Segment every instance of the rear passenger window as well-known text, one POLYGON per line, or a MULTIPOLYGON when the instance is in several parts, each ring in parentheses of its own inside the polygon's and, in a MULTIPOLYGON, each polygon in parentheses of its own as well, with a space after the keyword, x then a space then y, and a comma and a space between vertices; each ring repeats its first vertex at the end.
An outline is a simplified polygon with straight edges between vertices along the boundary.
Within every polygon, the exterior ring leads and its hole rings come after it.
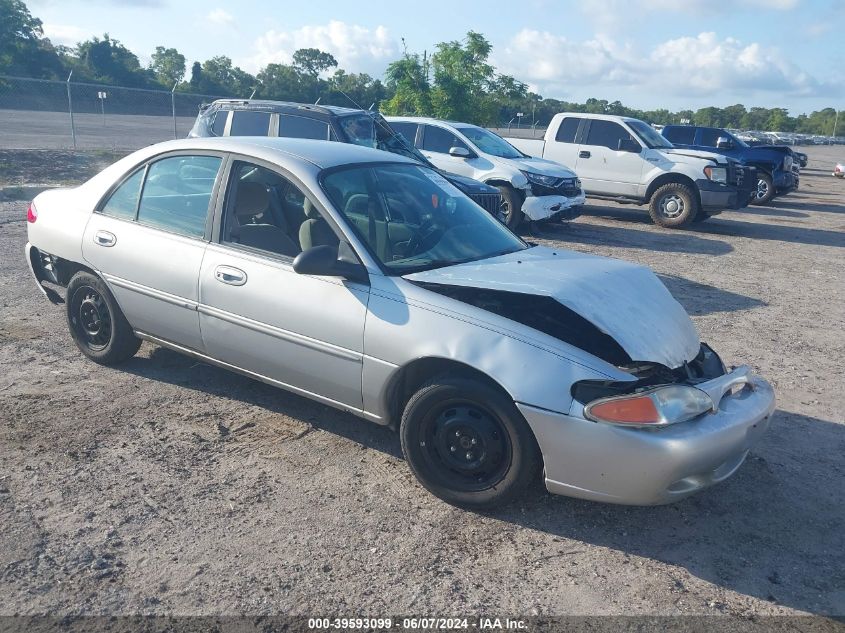
POLYGON ((619 149, 619 141, 631 139, 631 135, 620 125, 612 121, 595 119, 590 122, 590 126, 586 141, 586 145, 597 146, 603 146, 615 151, 619 149))
POLYGON ((263 112, 243 110, 237 110, 232 112, 232 122, 230 128, 230 136, 269 136, 270 112, 263 112))
POLYGON ((198 238, 204 235, 209 205, 216 177, 222 160, 218 157, 204 156, 181 156, 163 159, 151 164, 148 169, 138 211, 138 223, 172 232, 181 235, 198 238))
POLYGON ((138 205, 144 171, 143 166, 123 182, 111 195, 100 211, 105 215, 122 219, 134 220, 138 205))
POLYGON ((556 135, 555 140, 559 142, 574 143, 579 125, 583 119, 578 118, 568 117, 564 119, 559 128, 556 135))
POLYGON ((695 127, 689 126, 685 126, 681 127, 674 127, 668 130, 664 130, 664 135, 670 142, 674 143, 691 145, 694 144, 695 136, 695 127))
POLYGON ((448 154, 451 147, 459 147, 468 149, 465 143, 460 140, 452 133, 442 128, 430 125, 424 125, 424 136, 422 145, 423 149, 433 152, 448 154))
POLYGON ((224 136, 225 128, 229 112, 227 111, 219 111, 215 114, 211 130, 212 134, 216 136, 224 136))
POLYGON ((399 133, 413 146, 415 142, 417 129, 418 125, 416 123, 402 122, 390 122, 389 125, 395 132, 399 133))
POLYGON ((283 137, 322 140, 328 140, 329 136, 328 131, 328 124, 325 122, 298 116, 281 115, 279 118, 279 127, 278 136, 283 137))

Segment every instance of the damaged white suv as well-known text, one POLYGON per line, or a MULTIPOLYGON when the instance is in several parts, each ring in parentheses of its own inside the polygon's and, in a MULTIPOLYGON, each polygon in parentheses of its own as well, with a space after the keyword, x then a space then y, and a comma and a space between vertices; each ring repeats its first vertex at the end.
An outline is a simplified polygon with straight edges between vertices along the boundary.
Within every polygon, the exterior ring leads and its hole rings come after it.
POLYGON ((425 488, 452 504, 479 508, 507 502, 542 472, 551 492, 616 503, 653 504, 674 501, 731 476, 766 429, 775 404, 771 386, 744 367, 729 370, 700 339, 688 316, 650 269, 621 261, 526 244, 432 169, 397 155, 352 145, 295 139, 241 137, 174 141, 150 146, 121 160, 77 188, 45 191, 29 206, 26 257, 39 287, 53 303, 65 303, 70 334, 83 354, 104 365, 127 360, 147 340, 398 429, 408 464, 425 488))
POLYGON ((504 221, 513 230, 527 217, 531 221, 550 220, 572 220, 579 216, 586 199, 580 180, 572 170, 560 163, 527 155, 496 134, 484 128, 470 124, 419 117, 385 117, 393 129, 400 133, 436 167, 498 187, 502 195, 504 221))

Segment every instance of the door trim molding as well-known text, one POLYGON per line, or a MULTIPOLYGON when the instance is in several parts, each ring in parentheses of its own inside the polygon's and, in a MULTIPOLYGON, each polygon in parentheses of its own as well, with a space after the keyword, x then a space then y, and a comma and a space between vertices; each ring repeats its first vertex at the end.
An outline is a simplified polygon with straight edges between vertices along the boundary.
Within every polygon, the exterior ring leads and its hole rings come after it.
POLYGON ((192 300, 165 292, 112 275, 100 272, 100 274, 106 282, 118 287, 136 292, 145 296, 157 299, 170 304, 185 308, 192 311, 197 311, 199 304, 192 300))

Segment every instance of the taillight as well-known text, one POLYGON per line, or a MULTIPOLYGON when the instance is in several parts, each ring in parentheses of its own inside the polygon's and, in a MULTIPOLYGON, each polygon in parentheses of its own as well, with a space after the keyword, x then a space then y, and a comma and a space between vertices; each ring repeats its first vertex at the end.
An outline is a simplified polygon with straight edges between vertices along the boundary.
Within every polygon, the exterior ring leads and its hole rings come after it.
POLYGON ((27 223, 34 223, 37 219, 38 215, 37 210, 34 204, 35 203, 31 203, 28 208, 27 213, 27 223))

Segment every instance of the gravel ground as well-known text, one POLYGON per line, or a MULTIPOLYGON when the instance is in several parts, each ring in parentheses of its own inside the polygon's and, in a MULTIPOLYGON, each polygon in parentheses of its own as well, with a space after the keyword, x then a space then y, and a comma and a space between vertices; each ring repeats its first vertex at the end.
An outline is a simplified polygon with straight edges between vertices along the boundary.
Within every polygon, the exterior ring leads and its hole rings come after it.
MULTIPOLYGON (((461 511, 436 500, 417 484, 402 459, 395 433, 304 399, 145 343, 136 358, 118 368, 104 368, 83 359, 67 333, 63 311, 51 306, 34 287, 23 259, 26 201, 0 202, 0 526, 0 614, 421 614, 729 614, 745 617, 791 613, 845 614, 845 463, 843 303, 845 292, 845 183, 830 177, 832 164, 845 150, 812 147, 800 190, 766 207, 726 213, 686 232, 656 228, 639 208, 590 203, 584 217, 569 226, 542 228, 533 240, 651 265, 691 314, 702 335, 729 364, 749 363, 776 386, 779 404, 769 433, 733 479, 677 504, 650 508, 620 507, 550 496, 538 485, 518 503, 487 515, 461 511)), ((56 154, 32 182, 43 183, 62 158, 56 154)))

